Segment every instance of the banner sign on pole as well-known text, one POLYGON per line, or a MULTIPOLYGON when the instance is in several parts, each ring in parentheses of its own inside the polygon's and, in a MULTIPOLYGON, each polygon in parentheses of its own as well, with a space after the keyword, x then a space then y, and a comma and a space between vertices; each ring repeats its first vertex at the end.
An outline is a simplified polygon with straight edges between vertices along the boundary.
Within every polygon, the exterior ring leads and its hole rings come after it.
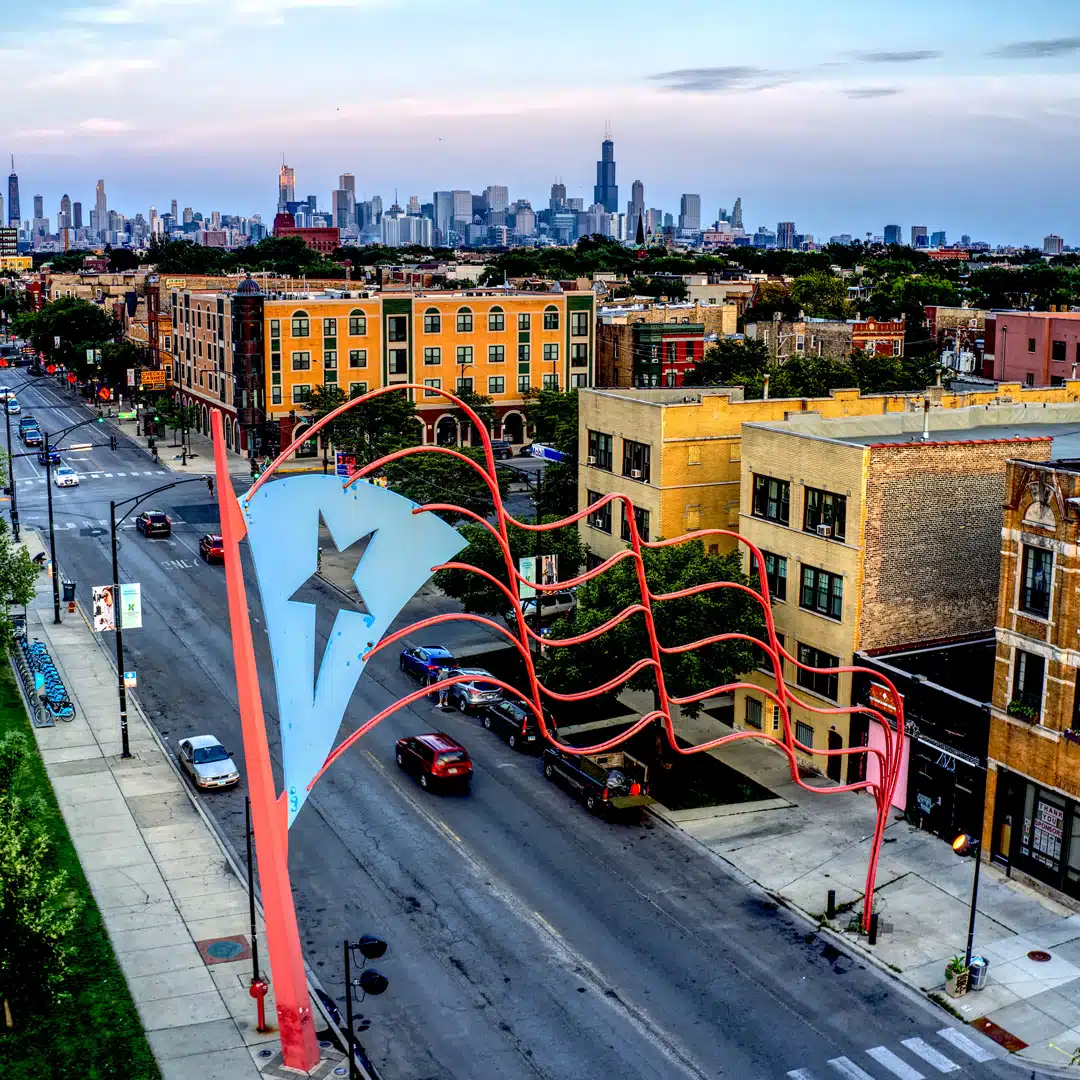
POLYGON ((121 625, 123 629, 142 628, 141 587, 139 583, 120 584, 121 625))
POLYGON ((113 586, 96 586, 92 588, 92 602, 93 616, 92 627, 95 633, 115 630, 115 610, 113 598, 113 586))
POLYGON ((124 682, 125 688, 132 689, 137 687, 137 676, 135 671, 124 671, 124 682))
POLYGON ((558 581, 558 575, 557 568, 558 556, 554 554, 540 556, 541 562, 541 569, 540 580, 541 584, 547 585, 556 584, 558 581))
POLYGON ((536 583, 537 565, 536 557, 520 557, 519 562, 519 572, 523 580, 519 581, 519 599, 527 599, 536 595, 536 591, 531 583, 536 583))
POLYGON ((126 369, 126 384, 129 386, 133 386, 135 382, 135 369, 126 369))

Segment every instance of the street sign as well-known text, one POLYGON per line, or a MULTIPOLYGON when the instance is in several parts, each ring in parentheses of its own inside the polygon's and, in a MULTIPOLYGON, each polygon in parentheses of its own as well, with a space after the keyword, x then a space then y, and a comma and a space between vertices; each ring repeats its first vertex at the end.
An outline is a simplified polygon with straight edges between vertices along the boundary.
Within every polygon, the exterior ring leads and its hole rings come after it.
POLYGON ((526 599, 536 596, 536 591, 531 583, 536 583, 537 563, 536 557, 520 557, 519 562, 519 572, 523 580, 519 582, 519 599, 526 599))
POLYGON ((111 397, 111 392, 108 388, 102 387, 98 392, 98 396, 100 400, 105 401, 109 401, 111 397))
POLYGON ((337 476, 348 478, 352 476, 358 469, 355 456, 338 451, 336 457, 335 471, 337 476))
POLYGON ((124 686, 129 689, 136 688, 137 684, 137 676, 135 671, 124 671, 124 686))
POLYGON ((72 372, 67 375, 67 381, 71 384, 77 383, 77 376, 72 372))
POLYGON ((55 364, 50 363, 46 367, 46 372, 49 374, 54 374, 57 369, 55 364))
POLYGON ((91 364, 95 363, 94 353, 95 355, 95 350, 92 348, 86 348, 86 354, 87 362, 91 364))
POLYGON ((137 414, 136 410, 125 411, 121 410, 117 415, 119 420, 133 420, 137 419, 137 414))
POLYGON ((139 371, 140 385, 143 389, 158 389, 163 390, 165 387, 165 374, 163 370, 147 369, 139 371))
POLYGON ((120 584, 120 605, 122 613, 121 624, 123 629, 140 628, 142 624, 141 588, 139 583, 120 584))
POLYGON ((135 381, 135 369, 126 369, 126 385, 133 386, 135 381))
POLYGON ((61 339, 59 335, 54 335, 54 347, 59 348, 61 344, 61 339))
POLYGON ((92 629, 96 632, 102 632, 115 630, 115 609, 113 599, 113 586, 96 586, 92 588, 92 608, 93 612, 92 629))

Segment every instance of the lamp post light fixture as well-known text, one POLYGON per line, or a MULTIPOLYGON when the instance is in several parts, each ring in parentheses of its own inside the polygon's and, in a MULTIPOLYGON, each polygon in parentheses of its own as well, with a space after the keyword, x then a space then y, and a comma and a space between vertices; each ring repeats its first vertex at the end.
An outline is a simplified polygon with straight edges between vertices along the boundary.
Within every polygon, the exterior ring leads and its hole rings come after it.
POLYGON ((952 846, 954 853, 962 857, 973 856, 975 860, 970 910, 969 926, 965 960, 965 967, 970 968, 971 964, 976 915, 981 859, 980 842, 977 838, 967 834, 962 834, 953 841, 952 846))
POLYGON ((387 950, 387 941, 371 935, 363 935, 358 941, 344 939, 343 946, 346 1004, 346 1041, 348 1056, 349 1080, 356 1080, 355 1041, 353 1010, 353 989, 359 989, 363 995, 380 996, 388 987, 389 981, 382 973, 372 968, 366 968, 366 961, 381 958, 387 950), (358 978, 353 979, 351 965, 353 951, 359 952, 363 958, 362 969, 358 978))

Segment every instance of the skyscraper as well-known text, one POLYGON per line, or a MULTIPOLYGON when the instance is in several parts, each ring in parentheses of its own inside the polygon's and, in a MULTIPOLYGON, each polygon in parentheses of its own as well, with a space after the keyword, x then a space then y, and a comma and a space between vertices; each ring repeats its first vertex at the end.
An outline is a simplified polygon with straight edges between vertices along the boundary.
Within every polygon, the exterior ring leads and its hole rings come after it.
POLYGON ((33 197, 34 217, 36 219, 40 219, 44 217, 43 202, 43 195, 36 195, 33 197))
POLYGON ((635 180, 632 184, 631 191, 631 198, 627 207, 627 230, 629 235, 636 236, 638 231, 638 223, 644 213, 645 208, 643 183, 639 180, 635 180))
POLYGON ((96 226, 98 236, 104 238, 104 235, 107 230, 107 202, 103 179, 99 179, 96 185, 96 197, 95 201, 96 217, 96 226))
POLYGON ((175 198, 171 200, 171 216, 175 224, 178 220, 178 203, 175 198))
POLYGON ((557 181, 551 185, 549 204, 549 210, 556 211, 563 209, 566 203, 566 189, 565 185, 557 181))
POLYGON ((472 223, 473 213, 472 195, 470 191, 457 189, 452 192, 453 206, 451 228, 463 234, 468 225, 472 223))
POLYGON ((884 227, 883 240, 886 245, 902 244, 902 229, 901 225, 891 224, 884 227))
POLYGON ((784 249, 791 249, 794 247, 795 223, 791 221, 782 221, 777 224, 776 244, 777 248, 784 249))
POLYGON ((733 229, 739 229, 743 228, 742 202, 741 197, 737 197, 734 204, 731 216, 731 222, 733 229))
POLYGON ((1059 255, 1063 253, 1064 243, 1062 236, 1054 234, 1049 234, 1043 238, 1043 253, 1049 255, 1059 255))
POLYGON ((279 190, 278 213, 286 212, 288 203, 295 202, 295 174, 294 169, 283 162, 279 172, 279 190))
POLYGON ((489 185, 485 191, 485 195, 488 211, 492 213, 503 213, 507 211, 509 205, 508 190, 507 186, 497 185, 489 185))
POLYGON ((928 227, 921 225, 913 225, 910 232, 911 244, 910 246, 914 248, 927 248, 929 245, 928 227))
POLYGON ((596 183, 594 190, 594 203, 602 204, 609 213, 618 211, 618 189, 616 181, 616 164, 614 158, 614 145, 612 140, 609 136, 602 143, 602 158, 597 162, 596 183))
POLYGON ((81 201, 77 201, 72 204, 72 227, 80 230, 83 226, 83 210, 81 201))
POLYGON ((14 159, 12 154, 11 163, 11 172, 8 179, 8 226, 18 229, 21 223, 21 213, 18 177, 15 171, 14 159))
POLYGON ((684 193, 681 197, 679 220, 678 226, 681 231, 701 232, 701 195, 684 193))
POLYGON ((68 195, 64 194, 61 199, 58 220, 58 230, 71 228, 72 216, 71 218, 72 206, 71 201, 68 195))

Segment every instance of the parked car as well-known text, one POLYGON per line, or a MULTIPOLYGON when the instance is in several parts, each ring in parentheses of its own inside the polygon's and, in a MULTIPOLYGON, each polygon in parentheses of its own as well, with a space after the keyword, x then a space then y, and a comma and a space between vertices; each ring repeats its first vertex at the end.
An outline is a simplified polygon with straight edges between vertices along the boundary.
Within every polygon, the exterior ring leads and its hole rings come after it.
POLYGON ((155 510, 148 510, 139 515, 135 521, 136 529, 149 538, 157 536, 164 537, 171 537, 171 521, 164 512, 155 510))
POLYGON ((517 456, 522 457, 532 457, 532 443, 524 443, 518 451, 517 456))
MULTIPOLYGON (((562 615, 573 611, 577 605, 576 594, 569 590, 561 590, 540 595, 541 607, 541 622, 545 625, 552 620, 562 615)), ((533 626, 536 612, 536 597, 526 599, 521 602, 523 613, 530 626, 533 626)), ((516 617, 508 611, 504 616, 504 620, 511 630, 516 630, 516 617)))
POLYGON ((21 406, 18 400, 13 396, 9 396, 5 403, 6 411, 8 415, 17 415, 21 413, 21 406))
POLYGON ((57 449, 50 447, 47 452, 43 447, 39 452, 38 457, 39 464, 44 465, 50 464, 55 465, 59 464, 60 460, 60 454, 57 449))
POLYGON ((21 416, 19 423, 19 431, 20 435, 29 427, 39 428, 39 422, 33 414, 26 414, 21 416))
POLYGON ((400 653, 399 660, 400 670, 416 678, 423 683, 428 683, 441 667, 453 668, 456 663, 451 653, 444 647, 435 645, 406 648, 400 653))
POLYGON ((215 737, 208 735, 198 735, 182 740, 179 745, 179 759, 182 769, 187 773, 198 788, 205 789, 229 787, 239 783, 239 771, 230 754, 215 737))
POLYGON ((20 430, 20 435, 24 444, 29 447, 41 446, 43 442, 43 437, 41 431, 35 426, 31 426, 20 430))
POLYGON ((396 744, 396 762, 402 770, 416 776, 421 787, 426 790, 438 785, 457 786, 467 790, 471 782, 472 764, 466 748, 446 733, 431 733, 399 739, 396 744))
POLYGON ((643 763, 620 751, 587 755, 572 755, 549 746, 543 753, 544 774, 549 780, 558 783, 580 799, 591 813, 610 815, 631 810, 649 805, 655 801, 648 793, 648 769, 643 763))
POLYGON ((514 457, 511 443, 505 440, 492 440, 492 448, 495 459, 506 459, 514 457))
POLYGON ((467 680, 450 685, 448 693, 450 703, 465 714, 474 713, 482 706, 502 700, 503 692, 496 684, 485 680, 493 678, 492 674, 484 668, 451 668, 452 676, 468 676, 467 680))
POLYGON ((217 534, 206 534, 199 541, 199 555, 207 562, 224 562, 223 537, 217 534))
POLYGON ((78 486, 80 481, 77 472, 69 466, 61 466, 53 471, 53 480, 56 487, 65 487, 78 486))
POLYGON ((532 712, 516 701, 503 700, 481 708, 483 727, 495 732, 505 739, 511 748, 524 752, 535 748, 541 740, 540 728, 532 712))

